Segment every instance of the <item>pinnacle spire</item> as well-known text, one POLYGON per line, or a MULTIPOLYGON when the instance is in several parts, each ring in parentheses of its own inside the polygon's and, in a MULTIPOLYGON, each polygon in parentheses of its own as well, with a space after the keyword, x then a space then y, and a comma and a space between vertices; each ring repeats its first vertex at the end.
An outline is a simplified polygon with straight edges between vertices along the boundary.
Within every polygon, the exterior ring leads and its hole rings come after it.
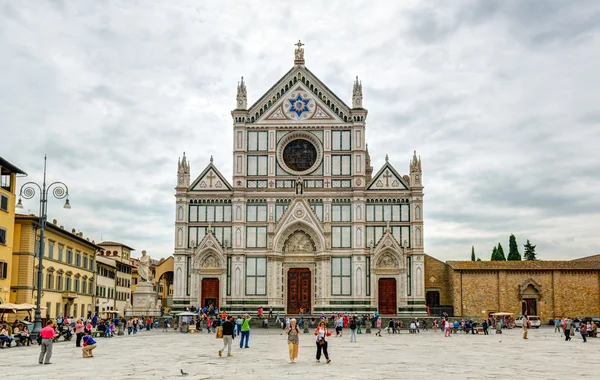
POLYGON ((211 154, 210 160, 210 164, 213 164, 213 157, 211 154))
POLYGON ((242 75, 240 83, 239 81, 237 87, 237 109, 246 109, 247 107, 247 91, 243 76, 242 75))
POLYGON ((295 44, 296 47, 294 55, 294 63, 297 64, 304 65, 305 62, 304 57, 304 49, 302 46, 306 45, 302 43, 301 40, 298 40, 298 43, 295 44))
POLYGON ((356 76, 355 83, 354 81, 352 94, 353 104, 353 108, 362 108, 362 101, 363 97, 362 90, 362 82, 359 81, 358 76, 356 76))

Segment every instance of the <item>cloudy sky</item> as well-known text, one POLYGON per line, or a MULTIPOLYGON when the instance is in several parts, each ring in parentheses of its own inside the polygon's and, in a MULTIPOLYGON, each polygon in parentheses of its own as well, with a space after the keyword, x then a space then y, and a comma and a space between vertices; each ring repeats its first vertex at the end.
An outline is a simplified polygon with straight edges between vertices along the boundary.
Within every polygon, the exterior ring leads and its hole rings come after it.
MULTIPOLYGON (((68 228, 76 228, 94 240, 115 240, 148 252, 153 258, 166 257, 173 251, 174 193, 178 157, 186 150, 195 177, 214 155, 215 163, 229 179, 232 171, 232 123, 230 112, 235 106, 236 84, 242 74, 246 78, 250 105, 293 66, 293 44, 300 38, 305 44, 306 66, 349 104, 353 78, 358 74, 363 83, 364 105, 368 110, 367 137, 375 170, 383 166, 385 154, 402 174, 408 174, 408 162, 414 149, 422 156, 425 188, 426 252, 443 260, 469 259, 472 244, 482 259, 489 259, 493 245, 501 241, 508 254, 508 236, 514 232, 520 245, 530 238, 543 259, 567 259, 600 253, 600 102, 600 1, 545 0, 487 1, 311 1, 293 2, 271 1, 208 2, 200 1, 9 1, 0 1, 0 155, 26 171, 30 180, 41 180, 44 152, 48 155, 48 180, 63 180, 69 185, 73 210, 65 211, 59 201, 50 201, 48 216, 68 228)), ((27 200, 24 210, 37 211, 36 202, 27 200)))

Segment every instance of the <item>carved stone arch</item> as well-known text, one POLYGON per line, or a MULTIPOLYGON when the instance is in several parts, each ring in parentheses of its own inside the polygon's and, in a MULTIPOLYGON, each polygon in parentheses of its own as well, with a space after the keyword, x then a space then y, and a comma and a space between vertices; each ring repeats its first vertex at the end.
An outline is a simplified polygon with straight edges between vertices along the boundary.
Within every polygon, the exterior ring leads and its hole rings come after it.
POLYGON ((195 253, 192 263, 192 267, 195 269, 220 269, 224 268, 224 259, 220 253, 215 250, 211 248, 206 248, 195 253))
POLYGON ((283 245, 283 252, 288 253, 311 253, 316 251, 315 243, 311 237, 303 230, 299 229, 292 233, 285 241, 283 245))
POLYGON ((292 235, 299 231, 303 232, 311 239, 314 246, 315 252, 320 252, 325 250, 325 242, 323 236, 317 233, 312 226, 303 220, 298 220, 292 224, 288 226, 279 233, 275 238, 273 243, 273 247, 275 247, 277 252, 284 252, 285 243, 292 235))
POLYGON ((398 269, 400 268, 400 264, 399 260, 397 256, 393 254, 391 250, 384 252, 377 258, 376 264, 377 268, 391 268, 398 269))
POLYGON ((519 285, 519 294, 522 299, 540 299, 542 292, 541 285, 534 280, 530 278, 519 285))
POLYGON ((380 273, 380 270, 392 270, 399 272, 406 271, 406 261, 402 253, 393 247, 389 246, 388 247, 375 253, 372 261, 375 265, 376 270, 380 273), (394 265, 396 266, 389 266, 394 265))

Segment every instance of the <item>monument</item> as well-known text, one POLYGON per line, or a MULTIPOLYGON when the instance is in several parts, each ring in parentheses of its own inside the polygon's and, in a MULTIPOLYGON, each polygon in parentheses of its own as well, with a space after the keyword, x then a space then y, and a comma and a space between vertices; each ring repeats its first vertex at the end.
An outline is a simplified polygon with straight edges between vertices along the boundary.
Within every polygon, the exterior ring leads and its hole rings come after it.
POLYGON ((144 250, 140 259, 138 268, 139 280, 136 289, 133 293, 132 297, 133 303, 126 306, 125 311, 125 317, 142 317, 144 316, 159 317, 161 314, 161 305, 153 286, 152 277, 150 270, 150 258, 146 251, 144 250))

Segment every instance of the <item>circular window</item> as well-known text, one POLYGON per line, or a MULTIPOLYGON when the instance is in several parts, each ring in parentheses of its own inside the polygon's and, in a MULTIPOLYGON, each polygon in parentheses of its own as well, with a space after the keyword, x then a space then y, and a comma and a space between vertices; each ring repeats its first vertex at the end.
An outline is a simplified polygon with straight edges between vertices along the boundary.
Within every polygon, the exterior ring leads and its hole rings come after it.
POLYGON ((317 151, 314 145, 309 141, 305 139, 294 139, 285 146, 282 156, 285 165, 294 171, 301 172, 308 170, 314 165, 317 159, 317 151))

